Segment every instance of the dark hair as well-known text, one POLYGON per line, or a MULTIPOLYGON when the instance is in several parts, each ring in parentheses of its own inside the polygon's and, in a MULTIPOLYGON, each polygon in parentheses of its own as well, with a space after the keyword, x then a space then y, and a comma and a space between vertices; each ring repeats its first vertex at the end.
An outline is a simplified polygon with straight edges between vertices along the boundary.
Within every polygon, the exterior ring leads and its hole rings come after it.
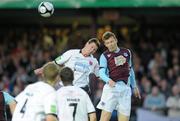
POLYGON ((91 43, 95 43, 99 49, 100 45, 100 43, 98 39, 96 38, 92 38, 88 40, 89 45, 91 43))
POLYGON ((109 31, 108 31, 104 33, 102 37, 103 42, 104 41, 110 38, 110 37, 114 37, 116 40, 116 38, 115 34, 109 31))
POLYGON ((74 79, 74 72, 72 71, 73 70, 68 67, 64 67, 60 72, 60 75, 62 82, 68 82, 72 83, 72 82, 74 79))

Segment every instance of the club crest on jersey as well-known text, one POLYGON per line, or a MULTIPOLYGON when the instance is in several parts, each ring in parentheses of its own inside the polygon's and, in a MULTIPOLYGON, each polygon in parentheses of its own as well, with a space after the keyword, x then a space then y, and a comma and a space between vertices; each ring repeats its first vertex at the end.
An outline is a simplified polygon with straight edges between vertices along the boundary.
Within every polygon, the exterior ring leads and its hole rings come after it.
POLYGON ((126 58, 128 55, 127 53, 123 53, 123 54, 126 58))
POLYGON ((124 65, 126 61, 126 58, 124 56, 120 55, 121 56, 118 56, 114 58, 116 66, 124 65))
POLYGON ((91 61, 89 61, 89 65, 93 65, 93 62, 91 61))

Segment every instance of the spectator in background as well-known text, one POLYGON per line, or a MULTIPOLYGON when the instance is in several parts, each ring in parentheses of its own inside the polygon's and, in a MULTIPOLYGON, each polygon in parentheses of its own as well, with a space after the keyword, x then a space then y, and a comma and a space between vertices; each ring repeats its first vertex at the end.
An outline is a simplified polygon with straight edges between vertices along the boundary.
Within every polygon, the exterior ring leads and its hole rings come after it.
POLYGON ((136 78, 139 80, 143 77, 144 71, 144 67, 142 66, 142 62, 138 54, 136 53, 134 53, 133 56, 133 60, 134 70, 136 74, 136 78))
POLYGON ((161 76, 160 76, 156 67, 153 67, 150 71, 148 75, 148 77, 149 77, 151 81, 153 86, 158 85, 159 84, 161 80, 161 76))
POLYGON ((166 105, 168 108, 168 116, 171 117, 180 117, 180 90, 178 86, 179 85, 174 85, 172 89, 172 94, 167 100, 166 105))
POLYGON ((144 101, 143 107, 152 111, 160 114, 164 114, 165 104, 165 96, 159 92, 159 88, 156 86, 155 85, 152 89, 152 90, 151 94, 148 94, 144 101))
POLYGON ((166 91, 169 90, 171 90, 171 85, 169 85, 166 79, 162 79, 159 84, 158 86, 160 87, 160 92, 165 95, 165 99, 167 99, 170 95, 170 91, 166 91))
POLYGON ((180 74, 176 79, 176 83, 179 87, 180 89, 180 74))
POLYGON ((171 86, 175 84, 176 83, 175 80, 175 76, 173 72, 173 69, 171 68, 170 67, 167 71, 167 77, 166 77, 168 81, 168 82, 171 86))
POLYGON ((148 76, 143 76, 141 80, 140 86, 141 92, 141 96, 142 94, 143 100, 147 95, 148 94, 152 93, 151 92, 152 85, 151 81, 146 77, 148 76))
POLYGON ((148 68, 151 72, 152 69, 156 69, 158 74, 161 76, 164 76, 165 72, 164 74, 165 68, 167 66, 165 58, 164 60, 163 57, 159 51, 158 53, 158 51, 154 53, 154 58, 150 60, 149 65, 148 63, 148 68))
POLYGON ((179 74, 180 76, 180 66, 178 64, 174 64, 176 65, 173 65, 173 72, 176 78, 179 74))

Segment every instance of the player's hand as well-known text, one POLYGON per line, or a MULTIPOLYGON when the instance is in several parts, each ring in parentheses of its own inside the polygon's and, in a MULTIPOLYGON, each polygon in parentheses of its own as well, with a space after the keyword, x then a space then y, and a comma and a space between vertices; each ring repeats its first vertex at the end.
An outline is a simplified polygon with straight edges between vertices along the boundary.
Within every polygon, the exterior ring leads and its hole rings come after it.
POLYGON ((34 69, 34 73, 37 75, 42 75, 43 71, 43 68, 39 68, 35 70, 34 69))
POLYGON ((141 99, 141 97, 138 87, 135 87, 134 89, 134 93, 135 97, 141 99))
POLYGON ((116 83, 112 80, 109 81, 109 86, 112 87, 114 87, 116 83))

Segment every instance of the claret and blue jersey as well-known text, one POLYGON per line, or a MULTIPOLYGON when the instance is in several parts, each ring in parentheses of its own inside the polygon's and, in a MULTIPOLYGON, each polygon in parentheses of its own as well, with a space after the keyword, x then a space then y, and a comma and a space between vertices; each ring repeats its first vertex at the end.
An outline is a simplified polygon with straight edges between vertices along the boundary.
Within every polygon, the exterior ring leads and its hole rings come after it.
POLYGON ((109 80, 112 80, 116 82, 122 81, 126 83, 127 83, 133 87, 137 86, 136 85, 135 76, 134 71, 132 67, 131 56, 130 50, 122 48, 119 48, 114 52, 105 51, 100 57, 100 68, 99 75, 102 80, 107 83, 108 83, 109 80))

